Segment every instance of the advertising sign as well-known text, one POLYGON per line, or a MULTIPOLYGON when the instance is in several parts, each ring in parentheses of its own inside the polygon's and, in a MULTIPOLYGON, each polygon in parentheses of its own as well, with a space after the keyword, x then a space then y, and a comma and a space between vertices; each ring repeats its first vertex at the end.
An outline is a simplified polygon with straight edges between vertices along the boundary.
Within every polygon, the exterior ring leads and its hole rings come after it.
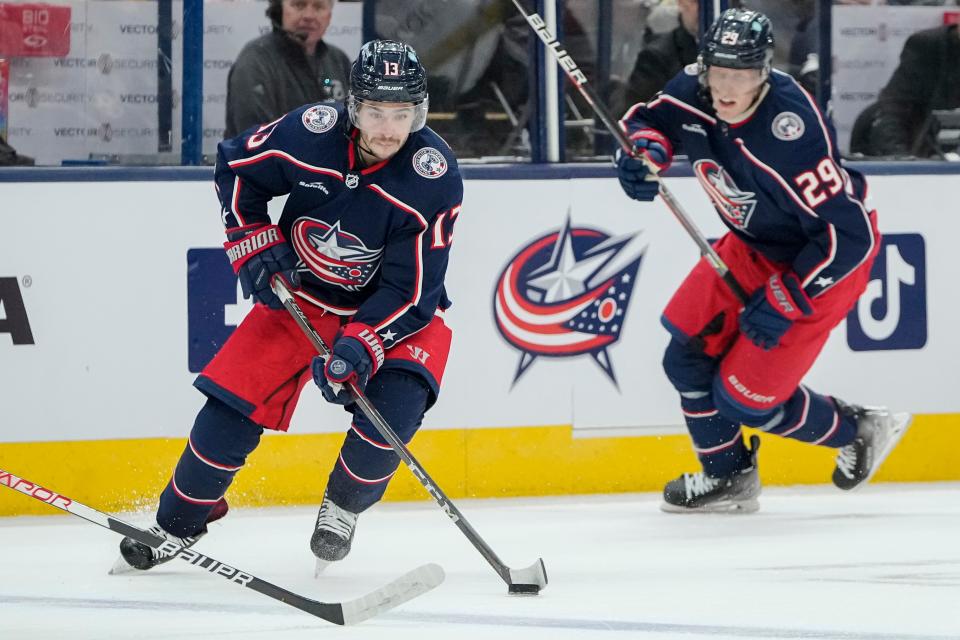
POLYGON ((0 3, 0 55, 11 57, 59 57, 68 56, 70 49, 70 33, 71 7, 26 3, 0 3))

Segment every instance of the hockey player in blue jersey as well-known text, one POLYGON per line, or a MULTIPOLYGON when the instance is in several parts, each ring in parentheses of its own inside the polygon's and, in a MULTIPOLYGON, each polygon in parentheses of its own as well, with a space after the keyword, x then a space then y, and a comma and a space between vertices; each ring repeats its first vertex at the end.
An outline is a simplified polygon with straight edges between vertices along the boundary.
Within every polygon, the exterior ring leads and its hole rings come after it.
MULTIPOLYGON (((309 545, 322 561, 339 561, 349 552, 359 514, 381 498, 400 461, 348 394, 332 383, 356 382, 402 440, 409 443, 438 394, 452 335, 442 316, 450 304, 443 286, 454 225, 461 209, 463 186, 455 157, 445 142, 425 125, 428 107, 426 74, 412 47, 392 40, 366 42, 352 68, 347 103, 310 104, 219 144, 215 178, 227 240, 224 246, 244 292, 257 303, 194 383, 208 398, 196 419, 183 454, 160 497, 154 533, 188 547, 207 531, 208 523, 227 514, 225 492, 266 429, 286 431, 303 385, 313 379, 328 402, 345 405, 353 420, 331 472, 309 545), (270 281, 276 274, 283 278, 322 337, 333 346, 329 361, 319 357, 272 291, 270 281), (269 199, 289 195, 277 222, 272 221, 267 209, 269 199)), ((148 569, 172 557, 125 537, 116 570, 148 569)))
POLYGON ((704 35, 698 62, 681 71, 649 103, 632 106, 621 121, 636 154, 617 153, 619 180, 628 197, 652 201, 659 191, 649 172, 667 168, 675 152, 686 153, 694 172, 729 231, 714 246, 750 299, 742 303, 703 258, 691 271, 667 305, 661 320, 672 336, 663 360, 665 373, 680 395, 680 404, 702 471, 681 475, 665 486, 663 509, 670 512, 755 511, 758 507, 757 436, 747 448, 740 425, 839 450, 833 481, 840 489, 852 489, 871 478, 909 425, 909 415, 851 405, 800 385, 833 329, 853 307, 865 287, 880 244, 875 212, 865 205, 867 186, 862 175, 840 163, 833 124, 791 76, 772 69, 773 35, 769 18, 756 11, 727 9, 704 35))

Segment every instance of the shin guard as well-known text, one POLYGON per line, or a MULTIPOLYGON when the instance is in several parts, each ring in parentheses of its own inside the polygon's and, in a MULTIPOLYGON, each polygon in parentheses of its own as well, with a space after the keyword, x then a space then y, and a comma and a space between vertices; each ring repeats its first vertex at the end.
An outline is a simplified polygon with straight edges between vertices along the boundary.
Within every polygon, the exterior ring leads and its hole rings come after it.
POLYGON ((246 417, 214 398, 209 398, 198 415, 186 445, 169 483, 161 494, 157 522, 167 532, 180 537, 192 536, 203 530, 206 523, 224 515, 227 507, 223 497, 238 470, 244 465, 246 458, 258 445, 263 429, 246 417))
MULTIPOLYGON (((327 495, 336 505, 353 513, 360 513, 380 500, 400 462, 397 455, 359 408, 353 405, 354 418, 343 444, 337 461, 329 477, 327 495)), ((372 378, 366 388, 366 396, 382 415, 401 441, 408 443, 421 425, 430 393, 427 384, 418 376, 394 369, 384 369, 372 378)))

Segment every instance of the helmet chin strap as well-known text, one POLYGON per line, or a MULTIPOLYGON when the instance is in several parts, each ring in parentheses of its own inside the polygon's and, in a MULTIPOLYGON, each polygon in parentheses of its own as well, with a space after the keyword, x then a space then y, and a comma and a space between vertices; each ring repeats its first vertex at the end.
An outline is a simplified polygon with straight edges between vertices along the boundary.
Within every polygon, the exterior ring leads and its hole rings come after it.
POLYGON ((366 155, 372 158, 376 158, 376 154, 362 143, 363 135, 363 131, 358 129, 359 133, 352 141, 357 152, 356 155, 363 167, 370 166, 366 159, 366 155))

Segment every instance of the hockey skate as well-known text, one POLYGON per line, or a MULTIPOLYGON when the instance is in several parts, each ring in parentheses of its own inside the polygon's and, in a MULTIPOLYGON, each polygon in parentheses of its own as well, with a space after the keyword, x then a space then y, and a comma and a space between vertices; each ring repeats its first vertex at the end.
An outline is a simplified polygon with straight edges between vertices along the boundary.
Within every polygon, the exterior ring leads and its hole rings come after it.
MULTIPOLYGON (((109 571, 109 575, 116 575, 138 571, 145 571, 171 560, 175 557, 175 553, 169 553, 155 549, 138 541, 125 537, 119 544, 120 556, 109 571)), ((181 538, 167 532, 159 524, 155 523, 147 529, 149 533, 174 543, 184 548, 189 548, 208 532, 206 525, 225 516, 228 510, 227 502, 222 498, 215 506, 201 531, 192 536, 181 538)))
POLYGON ((317 560, 315 575, 321 573, 330 562, 342 560, 350 551, 355 531, 358 514, 343 509, 331 501, 325 492, 310 543, 310 547, 317 560))
POLYGON ((664 500, 660 507, 664 512, 681 513, 752 513, 759 509, 758 497, 761 491, 757 462, 757 451, 759 447, 759 437, 755 435, 750 437, 750 466, 726 477, 716 478, 708 476, 703 471, 692 474, 684 474, 678 478, 667 483, 664 489, 664 500))
POLYGON ((836 400, 841 413, 855 417, 857 424, 857 433, 853 442, 839 449, 832 478, 833 483, 839 488, 845 490, 852 490, 869 481, 897 444, 909 426, 913 416, 907 413, 892 414, 888 409, 880 407, 863 407, 845 404, 836 400))

